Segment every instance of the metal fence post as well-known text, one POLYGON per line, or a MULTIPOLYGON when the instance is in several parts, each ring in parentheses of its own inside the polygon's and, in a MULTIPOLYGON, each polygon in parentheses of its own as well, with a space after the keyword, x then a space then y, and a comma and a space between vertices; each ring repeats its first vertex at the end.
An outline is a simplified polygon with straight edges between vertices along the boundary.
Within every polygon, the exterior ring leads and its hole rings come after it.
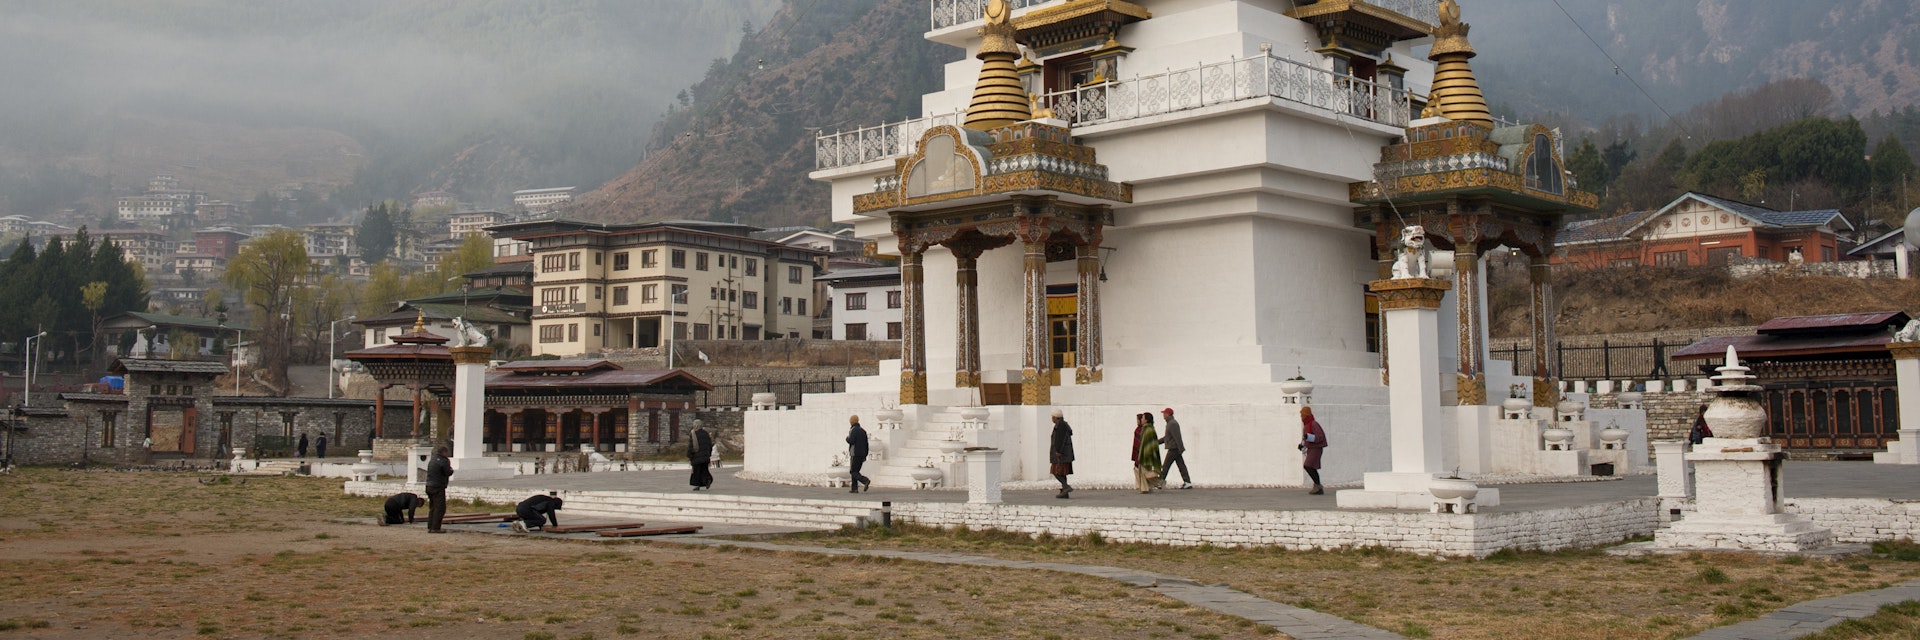
POLYGON ((1611 369, 1611 354, 1610 341, 1603 340, 1602 348, 1603 356, 1603 377, 1608 380, 1612 380, 1611 369))
MULTIPOLYGON (((1555 350, 1555 369, 1554 373, 1564 379, 1565 375, 1564 356, 1565 346, 1563 341, 1556 341, 1555 350)), ((1537 372, 1535 376, 1541 376, 1537 372)))

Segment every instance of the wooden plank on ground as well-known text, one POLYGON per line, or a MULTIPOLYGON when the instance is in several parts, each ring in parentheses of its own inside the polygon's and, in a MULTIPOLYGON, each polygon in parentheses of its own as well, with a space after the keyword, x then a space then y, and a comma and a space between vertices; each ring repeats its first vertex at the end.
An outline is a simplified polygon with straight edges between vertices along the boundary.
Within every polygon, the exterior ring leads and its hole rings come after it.
POLYGON ((496 522, 503 522, 512 520, 516 515, 512 513, 497 513, 491 514, 477 513, 475 514, 465 514, 445 516, 442 520, 443 524, 462 524, 496 522))
POLYGON ((612 523, 585 525, 553 526, 543 527, 541 531, 549 533, 571 533, 594 532, 603 530, 645 527, 645 522, 618 522, 612 523))
POLYGON ((675 534, 681 534, 698 532, 702 527, 698 526, 659 526, 661 527, 602 530, 595 533, 604 537, 630 537, 675 534))

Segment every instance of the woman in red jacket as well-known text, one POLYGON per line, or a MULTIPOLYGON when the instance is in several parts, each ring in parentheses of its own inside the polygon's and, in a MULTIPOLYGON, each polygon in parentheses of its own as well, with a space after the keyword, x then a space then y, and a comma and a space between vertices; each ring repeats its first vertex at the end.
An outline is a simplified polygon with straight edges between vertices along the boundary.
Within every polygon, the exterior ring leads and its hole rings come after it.
POLYGON ((1321 465, 1322 452, 1327 445, 1327 439, 1324 430, 1314 417, 1309 407, 1302 407, 1300 413, 1303 429, 1299 448, 1304 454, 1303 468, 1314 483, 1309 495, 1319 495, 1324 493, 1319 473, 1321 465))

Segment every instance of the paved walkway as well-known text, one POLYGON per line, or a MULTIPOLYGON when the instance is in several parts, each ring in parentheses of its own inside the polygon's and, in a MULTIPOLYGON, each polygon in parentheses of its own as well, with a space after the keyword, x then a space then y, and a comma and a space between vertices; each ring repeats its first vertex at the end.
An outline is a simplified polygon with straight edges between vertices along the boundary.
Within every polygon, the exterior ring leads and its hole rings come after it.
POLYGON ((844 549, 716 539, 701 537, 658 538, 670 542, 850 556, 875 556, 935 563, 1014 569, 1045 570, 1081 574, 1114 580, 1149 589, 1166 596, 1204 609, 1266 625, 1298 640, 1343 639, 1380 640, 1398 639, 1402 636, 1324 613, 1282 604, 1219 585, 1204 585, 1178 576, 1114 567, 1011 560, 959 554, 886 550, 844 549))
POLYGON ((1914 580, 1891 587, 1798 603, 1750 621, 1713 629, 1693 637, 1702 640, 1786 640, 1812 634, 1849 619, 1863 618, 1875 614, 1880 606, 1910 600, 1920 600, 1920 580, 1914 580))

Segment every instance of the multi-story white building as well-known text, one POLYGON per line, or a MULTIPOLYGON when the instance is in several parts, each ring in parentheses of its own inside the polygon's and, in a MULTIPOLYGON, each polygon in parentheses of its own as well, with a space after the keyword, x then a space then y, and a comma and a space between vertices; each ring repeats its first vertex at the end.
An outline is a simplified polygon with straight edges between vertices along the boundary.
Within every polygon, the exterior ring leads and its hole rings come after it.
POLYGON ((529 242, 534 266, 532 332, 532 355, 577 355, 609 348, 660 347, 670 330, 677 339, 759 339, 806 336, 810 334, 815 251, 748 237, 753 227, 728 223, 677 221, 616 225, 563 220, 539 220, 498 225, 488 230, 496 237, 529 242))
POLYGON ((307 225, 301 228, 309 258, 316 260, 334 260, 341 256, 354 255, 357 251, 354 240, 358 229, 353 223, 335 222, 337 223, 322 223, 307 225))
POLYGON ((822 304, 830 308, 833 340, 900 340, 904 332, 904 301, 899 267, 873 267, 831 272, 818 278, 830 293, 822 304))
POLYGON ((171 197, 151 195, 142 195, 116 198, 116 214, 119 220, 130 222, 142 222, 157 221, 192 212, 189 202, 171 197))
POLYGON ((532 213, 538 213, 547 211, 557 205, 567 203, 572 201, 576 187, 560 187, 556 188, 541 188, 516 191, 512 194, 514 204, 532 213))
POLYGON ((454 213, 448 219, 448 232, 451 237, 460 238, 470 235, 485 233, 486 227, 498 224, 504 221, 504 217, 500 212, 490 211, 469 211, 454 213))

